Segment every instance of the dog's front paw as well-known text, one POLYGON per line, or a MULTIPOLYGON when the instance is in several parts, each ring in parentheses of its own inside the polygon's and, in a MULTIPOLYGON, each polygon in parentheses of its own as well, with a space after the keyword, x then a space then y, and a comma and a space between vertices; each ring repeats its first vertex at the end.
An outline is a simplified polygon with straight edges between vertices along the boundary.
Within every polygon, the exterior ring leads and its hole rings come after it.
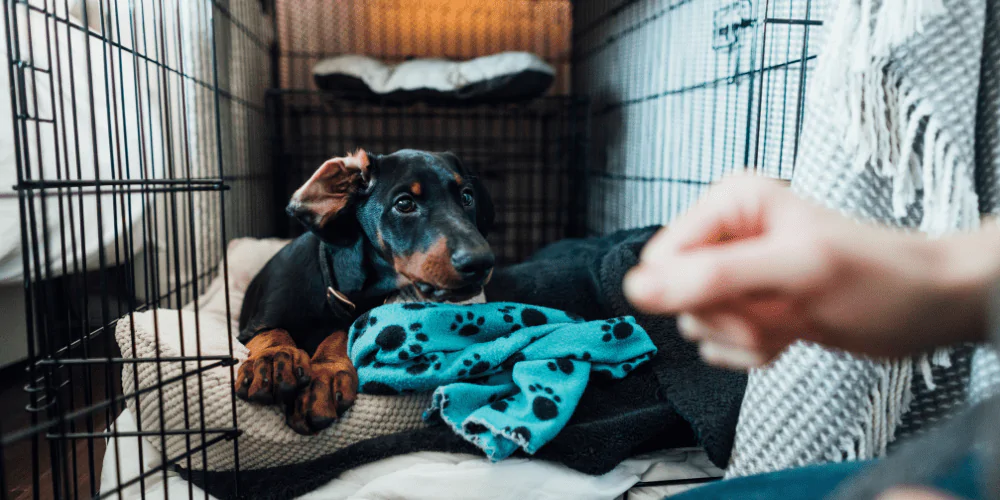
POLYGON ((358 382, 357 373, 346 352, 346 333, 338 332, 324 341, 311 360, 311 380, 307 386, 303 388, 290 407, 286 409, 286 423, 298 433, 307 435, 314 434, 328 427, 339 419, 353 405, 356 398, 358 382))
POLYGON ((235 383, 237 397, 260 404, 271 404, 293 397, 299 389, 307 385, 311 379, 310 359, 304 351, 292 345, 274 345, 261 349, 251 349, 251 354, 239 367, 235 383))

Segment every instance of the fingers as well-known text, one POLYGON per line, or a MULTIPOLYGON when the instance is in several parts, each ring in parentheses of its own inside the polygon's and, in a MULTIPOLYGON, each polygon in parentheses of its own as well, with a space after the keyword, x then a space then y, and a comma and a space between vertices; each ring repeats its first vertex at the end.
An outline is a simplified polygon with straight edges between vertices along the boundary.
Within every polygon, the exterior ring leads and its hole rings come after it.
POLYGON ((729 368, 744 369, 763 365, 776 357, 798 338, 808 337, 811 330, 804 320, 802 312, 791 303, 780 299, 763 298, 752 301, 732 302, 714 308, 679 315, 678 326, 682 335, 689 340, 700 343, 701 356, 709 363, 729 368))
POLYGON ((693 207, 672 223, 669 229, 662 230, 651 239, 642 251, 641 260, 650 262, 669 257, 675 253, 693 248, 756 236, 763 232, 767 207, 785 193, 779 182, 771 179, 746 175, 737 175, 727 178, 715 186, 693 207))
POLYGON ((772 359, 796 339, 806 337, 809 330, 803 316, 786 297, 798 298, 811 293, 830 271, 828 244, 812 228, 820 222, 809 206, 797 198, 778 181, 761 177, 734 176, 716 186, 694 207, 652 238, 644 248, 638 265, 628 273, 622 285, 626 296, 639 311, 655 314, 688 313, 680 317, 680 329, 685 336, 700 343, 702 356, 710 363, 735 368, 758 366, 772 359))
POLYGON ((672 313, 705 306, 712 303, 755 291, 785 290, 809 277, 818 264, 815 254, 787 244, 788 232, 805 229, 782 227, 780 233, 771 234, 769 219, 795 207, 785 206, 796 198, 778 181, 754 176, 735 176, 727 179, 712 189, 697 205, 675 221, 669 229, 660 230, 643 249, 639 265, 627 276, 624 284, 626 296, 641 310, 650 313, 672 313))
POLYGON ((699 349, 700 355, 707 363, 724 368, 736 370, 744 370, 761 366, 769 360, 759 353, 708 342, 700 344, 699 349))
POLYGON ((771 353, 760 347, 760 335, 751 324, 730 314, 717 314, 707 320, 686 313, 678 318, 678 326, 683 336, 692 341, 699 342, 699 353, 707 363, 730 369, 746 369, 761 366, 771 358, 771 353))
POLYGON ((885 492, 878 497, 879 500, 957 500, 950 495, 925 488, 909 487, 896 487, 885 492))
POLYGON ((727 312, 720 312, 712 313, 708 312, 699 314, 683 314, 678 317, 678 327, 682 335, 690 341, 712 343, 723 346, 751 351, 759 349, 762 344, 759 333, 751 323, 734 314, 727 312))
POLYGON ((794 291, 805 285, 805 281, 814 277, 820 263, 815 255, 769 240, 752 240, 719 247, 708 248, 676 255, 667 262, 641 263, 628 273, 623 283, 625 295, 639 310, 649 313, 669 314, 708 307, 716 303, 759 292, 770 293, 794 291))

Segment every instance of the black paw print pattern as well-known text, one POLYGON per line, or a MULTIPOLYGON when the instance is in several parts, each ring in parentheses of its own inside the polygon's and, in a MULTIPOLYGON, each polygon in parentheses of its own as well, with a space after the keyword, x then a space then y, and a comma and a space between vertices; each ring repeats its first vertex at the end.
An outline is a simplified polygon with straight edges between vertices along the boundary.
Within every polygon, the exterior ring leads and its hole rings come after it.
POLYGON ((509 333, 513 333, 524 327, 530 327, 543 325, 549 323, 549 318, 541 311, 537 309, 528 307, 518 310, 518 307, 513 305, 507 305, 496 310, 502 314, 503 321, 511 325, 509 333))
POLYGON ((476 377, 484 374, 491 369, 490 363, 482 359, 481 355, 477 353, 473 355, 471 359, 464 359, 462 362, 465 368, 460 369, 458 373, 458 377, 476 377))
POLYGON ((608 342, 612 341, 612 339, 623 340, 631 336, 635 330, 633 326, 621 318, 612 318, 605 321, 601 328, 604 333, 601 341, 608 342))
POLYGON ((418 375, 426 372, 429 370, 441 370, 442 366, 440 361, 439 354, 433 353, 417 356, 412 359, 413 363, 406 368, 406 372, 412 375, 418 375))
POLYGON ((566 358, 562 358, 555 360, 547 362, 547 366, 552 372, 559 371, 567 375, 572 374, 575 368, 574 363, 570 359, 566 358))
POLYGON ((594 369, 591 374, 592 380, 605 381, 610 381, 623 378, 646 361, 653 358, 654 353, 646 353, 618 364, 610 366, 594 369))
POLYGON ((559 403, 563 402, 561 396, 555 394, 555 390, 550 387, 546 387, 540 384, 533 384, 528 387, 533 415, 540 421, 545 421, 553 419, 559 416, 559 403))
MULTIPOLYGON (((368 330, 370 318, 370 311, 358 317, 352 325, 351 330, 351 343, 355 342, 368 330)), ((377 323, 377 318, 375 318, 375 322, 377 323)))
POLYGON ((652 359, 653 355, 652 353, 646 353, 621 363, 618 367, 621 371, 621 376, 624 376, 629 373, 634 369, 647 360, 652 359))
POLYGON ((453 331, 457 331, 460 336, 466 337, 473 336, 480 333, 482 327, 485 322, 485 317, 481 316, 477 317, 473 312, 469 311, 464 314, 456 314, 455 319, 450 328, 453 331))
POLYGON ((513 427, 508 426, 504 428, 505 433, 509 435, 515 439, 521 442, 526 443, 531 440, 532 434, 528 428, 523 426, 513 427))
MULTIPOLYGON (((389 353, 396 352, 396 356, 402 361, 413 361, 414 363, 407 367, 407 372, 414 375, 423 373, 430 369, 437 370, 442 369, 442 364, 438 354, 432 353, 425 353, 426 348, 424 344, 430 340, 429 336, 422 331, 423 325, 417 322, 405 327, 393 324, 384 326, 376 336, 375 343, 383 353, 389 353)), ((383 365, 373 360, 379 351, 373 351, 364 357, 359 364, 364 366, 373 365, 377 368, 383 365)), ((370 327, 375 325, 379 322, 374 315, 366 320, 370 327)))
POLYGON ((484 425, 480 423, 470 421, 465 423, 463 427, 464 432, 470 435, 474 435, 486 433, 490 429, 484 425))
POLYGON ((493 410, 502 413, 508 409, 511 403, 515 401, 515 396, 521 392, 518 388, 516 392, 507 397, 503 398, 499 395, 494 395, 489 398, 489 407, 493 410))

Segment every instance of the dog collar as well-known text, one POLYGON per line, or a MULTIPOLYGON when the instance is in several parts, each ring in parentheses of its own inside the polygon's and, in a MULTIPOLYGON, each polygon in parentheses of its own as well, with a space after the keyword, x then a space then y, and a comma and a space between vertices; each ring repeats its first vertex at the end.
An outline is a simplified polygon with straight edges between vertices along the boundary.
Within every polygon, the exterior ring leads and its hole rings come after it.
POLYGON ((321 270, 326 287, 326 300, 333 310, 336 315, 352 319, 357 307, 355 303, 349 299, 347 295, 338 289, 339 287, 334 278, 332 257, 327 251, 325 243, 321 243, 319 250, 319 258, 321 270))
POLYGON ((327 287, 326 294, 327 300, 331 302, 335 299, 344 305, 352 312, 356 310, 356 306, 347 296, 330 286, 331 287, 327 287))

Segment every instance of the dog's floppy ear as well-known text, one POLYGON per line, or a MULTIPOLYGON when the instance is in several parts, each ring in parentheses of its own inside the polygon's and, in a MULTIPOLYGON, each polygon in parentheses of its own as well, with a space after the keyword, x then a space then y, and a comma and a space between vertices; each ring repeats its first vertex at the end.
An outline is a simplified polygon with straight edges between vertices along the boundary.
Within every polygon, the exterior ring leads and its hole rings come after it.
POLYGON ((309 229, 321 236, 333 235, 338 216, 353 203, 358 194, 366 190, 371 182, 370 161, 366 151, 359 150, 354 153, 344 157, 333 158, 324 162, 308 180, 293 194, 285 212, 298 219, 309 229))
POLYGON ((495 211, 492 199, 481 180, 475 174, 471 169, 467 168, 455 154, 450 152, 444 152, 440 155, 452 163, 456 168, 464 179, 471 184, 475 192, 476 208, 476 221, 477 227, 483 236, 487 236, 494 226, 495 218, 495 211))

